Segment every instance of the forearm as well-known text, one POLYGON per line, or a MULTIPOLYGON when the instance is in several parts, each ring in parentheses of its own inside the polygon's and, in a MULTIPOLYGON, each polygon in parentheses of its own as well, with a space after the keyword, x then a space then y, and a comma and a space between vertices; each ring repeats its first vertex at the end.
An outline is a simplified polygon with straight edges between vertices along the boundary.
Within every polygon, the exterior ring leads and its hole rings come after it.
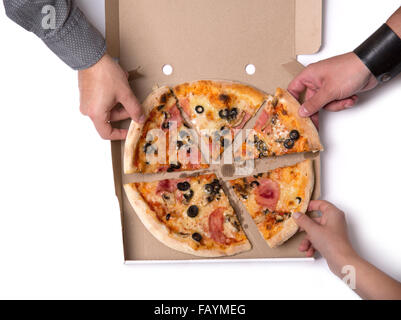
POLYGON ((44 41, 45 43, 57 56, 74 69, 85 69, 95 64, 105 54, 106 50, 105 42, 102 36, 87 20, 79 8, 74 5, 74 1, 70 0, 3 0, 7 16, 28 31, 32 32, 44 41))
POLYGON ((401 38, 401 6, 387 21, 387 25, 401 38))
POLYGON ((353 288, 358 295, 364 299, 381 300, 388 300, 401 299, 401 283, 390 277, 355 253, 345 257, 341 257, 337 259, 336 266, 336 275, 341 278, 347 277, 351 281, 350 286, 352 284, 352 280, 355 280, 355 287, 353 288), (346 266, 350 267, 343 269, 346 266))

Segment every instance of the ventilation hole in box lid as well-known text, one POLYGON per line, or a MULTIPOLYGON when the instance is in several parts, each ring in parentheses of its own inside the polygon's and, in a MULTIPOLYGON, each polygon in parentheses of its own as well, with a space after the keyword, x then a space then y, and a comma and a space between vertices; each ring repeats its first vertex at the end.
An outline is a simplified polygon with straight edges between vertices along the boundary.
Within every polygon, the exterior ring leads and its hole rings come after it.
POLYGON ((173 67, 169 64, 167 64, 163 66, 162 70, 165 75, 167 75, 167 76, 172 74, 173 72, 173 67))
POLYGON ((256 70, 256 69, 255 65, 251 64, 248 64, 245 68, 245 70, 248 75, 252 75, 255 74, 256 70))

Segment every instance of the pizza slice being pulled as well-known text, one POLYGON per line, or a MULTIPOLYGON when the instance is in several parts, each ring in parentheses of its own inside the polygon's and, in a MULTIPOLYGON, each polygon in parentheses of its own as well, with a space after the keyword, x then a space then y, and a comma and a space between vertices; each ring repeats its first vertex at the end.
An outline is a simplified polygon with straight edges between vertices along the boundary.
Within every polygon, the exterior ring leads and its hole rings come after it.
POLYGON ((232 180, 230 184, 237 196, 243 204, 257 226, 260 232, 270 247, 274 248, 282 244, 297 232, 298 227, 292 217, 293 212, 306 213, 314 186, 314 173, 312 160, 306 160, 302 162, 290 167, 279 168, 260 175, 232 180))
POLYGON ((235 155, 237 159, 242 160, 257 159, 294 153, 311 152, 315 152, 323 150, 316 127, 309 118, 302 118, 298 115, 299 103, 290 93, 285 90, 278 88, 275 95, 268 98, 263 110, 260 114, 253 129, 253 134, 249 135, 240 149, 235 151, 235 155))

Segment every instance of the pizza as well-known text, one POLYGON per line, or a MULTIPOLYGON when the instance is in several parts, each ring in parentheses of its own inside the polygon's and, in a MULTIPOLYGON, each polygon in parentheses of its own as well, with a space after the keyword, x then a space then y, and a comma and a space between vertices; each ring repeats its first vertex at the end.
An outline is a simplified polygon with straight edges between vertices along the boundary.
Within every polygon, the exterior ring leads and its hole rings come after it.
POLYGON ((298 116, 299 103, 285 90, 278 89, 274 96, 245 85, 233 82, 206 80, 181 84, 171 88, 163 87, 155 89, 142 104, 148 119, 142 124, 131 122, 124 150, 124 172, 140 174, 141 179, 134 177, 123 187, 133 209, 150 233, 167 246, 179 251, 203 257, 216 257, 234 255, 251 249, 251 245, 241 225, 240 214, 249 214, 270 246, 277 247, 295 234, 298 229, 292 217, 293 212, 306 212, 314 185, 314 175, 312 160, 303 161, 291 167, 280 168, 254 176, 227 181, 220 180, 216 174, 224 163, 211 167, 211 161, 228 149, 239 129, 255 126, 253 131, 233 154, 245 160, 282 156, 293 153, 314 152, 322 150, 318 134, 310 119, 303 119, 298 116), (237 213, 238 204, 247 210, 237 213), (152 174, 152 179, 143 179, 142 175, 152 174))
POLYGON ((170 89, 166 87, 162 87, 153 92, 145 101, 143 104, 144 109, 149 112, 147 120, 143 125, 133 122, 132 123, 127 137, 124 156, 125 157, 124 164, 126 174, 135 173, 153 173, 183 171, 190 171, 210 167, 203 159, 197 144, 197 135, 192 133, 192 130, 182 117, 181 113, 177 105, 177 101, 170 89))
POLYGON ((252 133, 242 145, 240 149, 236 151, 236 158, 240 160, 264 158, 274 156, 281 156, 286 154, 308 152, 315 152, 323 150, 317 130, 309 118, 302 118, 298 115, 299 103, 290 93, 282 89, 277 88, 275 96, 269 96, 265 105, 257 120, 252 133))
POLYGON ((125 185, 125 189, 131 204, 143 223, 152 233, 156 238, 166 245, 181 252, 189 253, 199 256, 214 257, 231 255, 249 250, 251 246, 229 201, 223 190, 219 181, 214 173, 196 177, 174 180, 163 180, 155 182, 149 182, 133 183, 125 185))
POLYGON ((179 104, 187 118, 201 135, 210 154, 213 159, 217 159, 227 146, 230 145, 235 135, 235 129, 242 129, 248 121, 252 118, 262 105, 268 96, 260 91, 249 86, 237 83, 220 81, 199 81, 195 82, 181 84, 175 87, 173 91, 178 100, 179 104))
POLYGON ((312 160, 306 160, 293 166, 280 168, 264 173, 250 177, 237 179, 230 181, 231 187, 244 206, 257 226, 260 232, 270 247, 274 248, 280 245, 294 235, 299 228, 291 216, 295 212, 305 213, 308 207, 314 185, 314 174, 312 160))

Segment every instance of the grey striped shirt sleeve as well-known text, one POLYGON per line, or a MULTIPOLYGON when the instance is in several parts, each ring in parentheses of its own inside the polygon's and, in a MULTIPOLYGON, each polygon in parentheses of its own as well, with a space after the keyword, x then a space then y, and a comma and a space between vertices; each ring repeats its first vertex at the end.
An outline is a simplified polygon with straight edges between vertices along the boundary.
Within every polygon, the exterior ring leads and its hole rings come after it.
POLYGON ((104 38, 87 20, 81 10, 76 6, 72 0, 3 0, 7 16, 25 29, 35 34, 44 41, 47 46, 62 60, 72 68, 76 70, 85 69, 96 63, 106 53, 106 47, 104 38))

